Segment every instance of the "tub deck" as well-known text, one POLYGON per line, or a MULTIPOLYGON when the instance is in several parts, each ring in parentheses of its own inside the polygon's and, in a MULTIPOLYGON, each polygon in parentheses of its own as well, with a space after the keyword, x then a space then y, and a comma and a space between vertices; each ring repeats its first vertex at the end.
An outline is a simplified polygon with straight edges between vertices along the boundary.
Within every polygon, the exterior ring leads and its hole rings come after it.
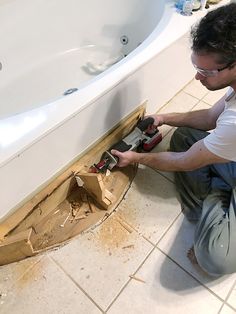
MULTIPOLYGON (((61 249, 0 268, 0 313, 32 313, 32 307, 36 313, 159 313, 192 313, 225 314, 235 313, 236 309, 236 274, 219 279, 212 279, 197 270, 189 261, 186 256, 187 250, 192 246, 194 226, 184 219, 177 199, 172 174, 157 172, 145 167, 140 167, 137 175, 124 200, 120 205, 116 213, 112 215, 100 226, 93 231, 80 236, 61 249)), ((226 91, 209 92, 197 82, 191 82, 160 111, 165 112, 175 110, 183 111, 196 109, 207 108, 213 104, 226 91)), ((166 150, 173 128, 164 126, 161 131, 165 137, 156 150, 166 150)))

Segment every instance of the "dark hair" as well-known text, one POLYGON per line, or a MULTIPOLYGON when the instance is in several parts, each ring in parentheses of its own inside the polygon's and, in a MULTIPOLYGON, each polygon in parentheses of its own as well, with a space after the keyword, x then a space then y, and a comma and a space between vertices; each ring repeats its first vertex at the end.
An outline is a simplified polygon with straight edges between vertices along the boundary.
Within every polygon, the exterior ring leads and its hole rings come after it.
POLYGON ((207 13, 207 15, 200 20, 200 22, 191 29, 192 46, 192 50, 197 53, 216 53, 219 57, 219 63, 228 63, 232 62, 236 60, 236 3, 231 3, 231 4, 220 7, 207 13))

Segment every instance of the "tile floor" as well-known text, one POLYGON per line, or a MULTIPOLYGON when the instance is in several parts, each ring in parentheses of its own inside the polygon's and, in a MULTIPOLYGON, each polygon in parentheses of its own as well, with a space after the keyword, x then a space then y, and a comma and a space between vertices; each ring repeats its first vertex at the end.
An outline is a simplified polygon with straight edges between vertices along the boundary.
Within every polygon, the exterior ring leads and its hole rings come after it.
MULTIPOLYGON (((14 314, 43 313, 77 313, 81 314, 94 313, 138 313, 142 314, 149 313, 187 313, 228 314, 236 312, 236 274, 217 279, 206 276, 192 265, 186 257, 186 252, 192 244, 194 226, 184 219, 176 195, 172 173, 155 171, 140 165, 137 175, 124 199, 115 213, 97 228, 78 237, 65 246, 55 251, 17 263, 6 266, 0 268, 0 313, 14 314)), ((196 81, 192 81, 165 106, 161 110, 161 112, 182 111, 205 108, 213 105, 225 91, 209 92, 196 81)), ((164 125, 161 130, 164 136, 163 141, 157 146, 156 151, 162 151, 167 149, 173 129, 164 125)))

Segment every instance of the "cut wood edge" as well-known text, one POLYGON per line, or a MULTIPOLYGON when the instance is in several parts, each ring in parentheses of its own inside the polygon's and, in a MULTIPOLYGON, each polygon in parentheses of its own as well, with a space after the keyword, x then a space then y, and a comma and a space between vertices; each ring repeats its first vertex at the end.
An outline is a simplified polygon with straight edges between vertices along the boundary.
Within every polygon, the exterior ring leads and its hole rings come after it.
POLYGON ((9 263, 19 261, 27 257, 35 255, 35 253, 32 246, 30 238, 32 233, 32 228, 29 229, 21 232, 15 235, 9 236, 4 242, 0 244, 0 264, 1 266, 9 263))

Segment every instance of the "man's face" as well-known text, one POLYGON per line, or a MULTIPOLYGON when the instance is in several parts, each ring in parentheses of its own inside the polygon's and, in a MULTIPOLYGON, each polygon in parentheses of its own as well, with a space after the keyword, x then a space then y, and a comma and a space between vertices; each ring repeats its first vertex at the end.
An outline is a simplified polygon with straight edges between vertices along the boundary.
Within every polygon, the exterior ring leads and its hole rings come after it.
POLYGON ((193 52, 191 57, 193 65, 194 65, 197 71, 195 78, 201 82, 207 89, 212 90, 218 90, 230 86, 236 90, 236 65, 236 61, 230 66, 218 62, 219 59, 216 54, 203 54, 193 52))

